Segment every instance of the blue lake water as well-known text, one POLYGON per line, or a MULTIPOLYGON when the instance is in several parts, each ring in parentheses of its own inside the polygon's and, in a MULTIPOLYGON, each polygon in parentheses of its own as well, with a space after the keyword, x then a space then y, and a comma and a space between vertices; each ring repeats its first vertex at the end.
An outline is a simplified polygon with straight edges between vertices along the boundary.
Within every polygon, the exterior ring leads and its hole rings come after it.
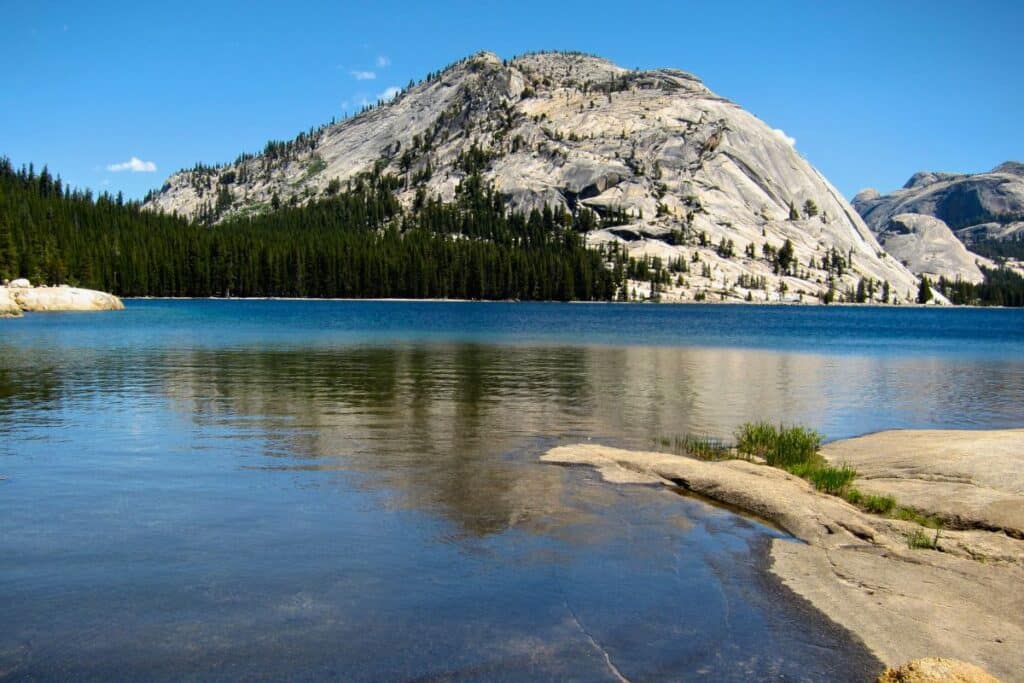
POLYGON ((0 322, 0 637, 0 678, 91 680, 129 679, 562 680, 823 680, 864 680, 877 665, 858 643, 783 589, 765 571, 765 546, 778 532, 725 510, 658 488, 608 486, 587 471, 539 464, 536 458, 552 445, 587 440, 649 449, 653 439, 695 432, 726 437, 743 421, 763 418, 811 425, 831 439, 895 427, 1003 427, 1024 425, 1024 312, 1013 310, 281 301, 152 301, 129 301, 124 313, 38 314, 0 322))

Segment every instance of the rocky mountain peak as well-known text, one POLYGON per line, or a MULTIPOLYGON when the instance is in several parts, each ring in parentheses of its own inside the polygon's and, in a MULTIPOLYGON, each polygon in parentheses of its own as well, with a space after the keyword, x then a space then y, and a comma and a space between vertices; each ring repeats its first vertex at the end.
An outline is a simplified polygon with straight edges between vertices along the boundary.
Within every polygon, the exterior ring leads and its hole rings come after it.
POLYGON ((914 174, 904 187, 889 194, 867 191, 859 193, 852 203, 889 253, 908 266, 915 274, 978 282, 983 279, 979 266, 993 268, 995 263, 967 250, 982 241, 1015 239, 1024 234, 1024 164, 1008 160, 988 172, 976 174, 921 172, 914 174))
POLYGON ((902 189, 884 195, 861 193, 854 198, 853 205, 875 233, 885 229, 890 219, 899 214, 916 214, 934 217, 948 225, 960 239, 968 243, 986 239, 1009 239, 1024 233, 1024 164, 1008 160, 989 172, 974 174, 920 172, 915 174, 902 189))
POLYGON ((395 175, 400 201, 409 208, 426 196, 453 202, 461 182, 476 173, 502 195, 511 209, 526 211, 543 208, 593 215, 590 244, 629 251, 630 255, 679 263, 679 277, 670 289, 679 298, 692 298, 713 290, 725 298, 769 299, 819 297, 827 290, 851 291, 861 279, 888 283, 901 299, 917 287, 915 277, 897 262, 884 258, 884 252, 851 206, 792 146, 783 134, 707 88, 697 77, 677 69, 629 70, 596 56, 569 52, 530 53, 506 61, 482 51, 426 78, 392 99, 348 119, 307 132, 290 141, 269 143, 261 154, 241 156, 231 164, 197 167, 174 174, 146 206, 214 221, 329 196, 364 172, 395 175), (796 264, 781 273, 774 255, 789 241, 796 264))
POLYGON ((923 171, 914 174, 904 185, 902 189, 910 189, 924 187, 940 182, 949 181, 961 176, 951 173, 923 171))
POLYGON ((1024 163, 1013 161, 1006 161, 994 168, 990 173, 1000 173, 1020 176, 1024 176, 1024 163))
POLYGON ((907 213, 894 216, 878 234, 879 241, 890 255, 898 259, 915 273, 927 276, 934 281, 944 276, 949 281, 961 280, 974 283, 982 282, 984 278, 979 266, 995 267, 990 260, 969 252, 943 221, 931 216, 907 213))

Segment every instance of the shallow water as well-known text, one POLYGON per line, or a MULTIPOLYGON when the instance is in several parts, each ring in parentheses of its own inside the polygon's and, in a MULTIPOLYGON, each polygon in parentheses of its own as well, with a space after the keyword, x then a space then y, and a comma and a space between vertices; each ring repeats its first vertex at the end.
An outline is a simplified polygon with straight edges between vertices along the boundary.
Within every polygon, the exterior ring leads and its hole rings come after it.
POLYGON ((834 438, 890 427, 1020 427, 1024 394, 1024 316, 1019 311, 823 308, 322 302, 130 301, 125 313, 34 315, 0 324, 0 485, 0 677, 77 679, 288 678, 514 680, 636 680, 863 679, 876 663, 851 639, 778 586, 764 571, 764 547, 778 532, 724 510, 658 488, 605 486, 591 472, 536 463, 549 446, 583 440, 650 448, 653 438, 697 432, 726 437, 743 420, 762 418, 807 423, 834 438))

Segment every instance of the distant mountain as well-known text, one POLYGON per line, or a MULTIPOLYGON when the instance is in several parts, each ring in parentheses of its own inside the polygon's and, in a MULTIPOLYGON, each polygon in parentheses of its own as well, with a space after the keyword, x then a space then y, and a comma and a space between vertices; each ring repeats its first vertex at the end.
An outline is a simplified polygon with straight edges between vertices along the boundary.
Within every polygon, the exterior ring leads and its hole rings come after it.
POLYGON ((898 214, 913 213, 935 217, 945 222, 965 244, 991 239, 1011 239, 1024 233, 1024 164, 1008 161, 985 173, 975 174, 964 174, 921 172, 914 174, 902 189, 883 196, 873 189, 864 190, 854 198, 853 205, 873 230, 881 230, 890 218, 898 214))
POLYGON ((1024 239, 1024 164, 1008 161, 985 173, 969 174, 918 172, 901 189, 883 196, 873 189, 862 190, 853 200, 853 205, 890 253, 905 263, 917 274, 942 275, 951 280, 960 278, 977 283, 983 278, 978 265, 994 266, 990 260, 966 250, 973 248, 992 253, 991 242, 1024 239))
POLYGON ((916 274, 929 277, 933 281, 943 277, 952 281, 961 280, 973 283, 980 283, 985 279, 980 266, 992 268, 996 267, 992 261, 971 252, 962 244, 944 222, 934 217, 920 214, 907 213, 893 216, 876 236, 887 252, 916 274))
POLYGON ((505 61, 490 53, 475 54, 405 89, 393 99, 348 119, 310 130, 290 141, 268 143, 262 153, 242 155, 232 163, 183 169, 147 198, 146 208, 172 212, 207 223, 311 203, 343 192, 361 175, 395 176, 398 203, 410 212, 430 201, 455 202, 466 179, 479 178, 499 194, 510 209, 526 212, 544 207, 573 217, 590 246, 602 249, 611 265, 614 255, 628 254, 639 262, 629 267, 632 295, 679 299, 815 300, 823 298, 906 301, 916 296, 917 278, 895 259, 888 257, 857 213, 824 177, 796 152, 789 139, 735 104, 711 92, 696 76, 673 69, 631 71, 594 56, 558 52, 532 54, 505 61))

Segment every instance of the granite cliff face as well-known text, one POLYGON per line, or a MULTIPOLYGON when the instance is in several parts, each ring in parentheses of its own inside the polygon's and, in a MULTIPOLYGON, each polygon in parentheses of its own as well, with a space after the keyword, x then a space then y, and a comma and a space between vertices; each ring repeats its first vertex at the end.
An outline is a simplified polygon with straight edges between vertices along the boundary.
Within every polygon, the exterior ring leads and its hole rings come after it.
POLYGON ((1024 236, 1024 163, 1004 162, 987 173, 965 174, 922 172, 914 174, 900 190, 884 195, 873 189, 865 189, 854 198, 853 205, 891 255, 907 265, 916 274, 979 282, 983 279, 979 266, 994 267, 994 263, 967 250, 976 242, 986 240, 1008 240, 1024 236))
POLYGON ((985 173, 975 174, 963 174, 920 172, 911 177, 902 189, 883 196, 873 189, 864 190, 854 198, 853 205, 873 230, 880 231, 894 215, 912 213, 935 217, 948 225, 962 242, 968 245, 976 241, 988 239, 1008 239, 1024 233, 1024 164, 1008 161, 985 173))
POLYGON ((960 280, 976 283, 983 282, 984 276, 979 266, 995 268, 996 264, 986 258, 969 252, 943 221, 930 216, 909 213, 893 216, 877 234, 879 241, 888 253, 906 266, 917 275, 926 276, 934 281, 942 277, 952 281, 960 280))
MULTIPOLYGON (((452 200, 462 179, 477 169, 519 210, 558 206, 575 213, 589 208, 599 219, 587 237, 591 245, 612 245, 631 254, 687 263, 684 274, 661 291, 662 299, 816 300, 831 288, 839 298, 851 294, 863 278, 877 300, 888 282, 893 300, 906 301, 916 293, 916 278, 896 259, 888 258, 865 223, 840 194, 793 147, 785 135, 709 89, 693 75, 673 69, 633 72, 596 57, 563 53, 530 54, 504 62, 493 54, 480 52, 403 91, 395 99, 349 119, 305 133, 289 143, 270 143, 260 155, 242 155, 233 163, 215 167, 201 166, 172 175, 146 207, 214 220, 265 210, 280 203, 304 203, 342 189, 347 181, 373 168, 399 176, 401 202, 412 207, 418 195, 452 200), (791 240, 795 265, 779 273, 770 254, 791 240)), ((647 295, 651 284, 636 282, 635 292, 647 295)))

